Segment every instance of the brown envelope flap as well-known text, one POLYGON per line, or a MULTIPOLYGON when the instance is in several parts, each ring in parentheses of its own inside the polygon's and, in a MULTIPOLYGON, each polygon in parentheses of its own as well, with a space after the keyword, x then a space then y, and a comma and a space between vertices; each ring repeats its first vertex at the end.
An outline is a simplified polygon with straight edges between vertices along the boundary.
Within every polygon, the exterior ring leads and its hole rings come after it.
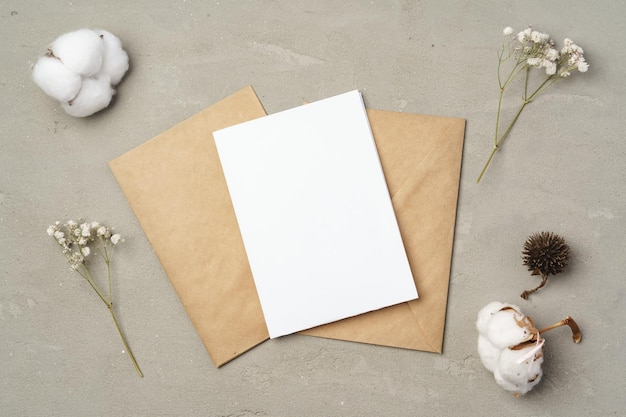
POLYGON ((216 366, 220 366, 268 338, 267 330, 230 199, 211 132, 265 115, 265 111, 251 87, 247 87, 110 162, 111 168, 199 335, 216 366))

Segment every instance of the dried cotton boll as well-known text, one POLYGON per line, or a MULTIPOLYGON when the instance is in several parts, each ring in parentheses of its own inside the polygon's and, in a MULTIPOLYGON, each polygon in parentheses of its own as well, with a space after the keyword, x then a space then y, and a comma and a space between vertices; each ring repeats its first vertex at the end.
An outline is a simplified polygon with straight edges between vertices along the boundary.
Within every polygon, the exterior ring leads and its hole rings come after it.
POLYGON ((102 40, 95 31, 87 29, 76 30, 60 36, 53 42, 49 49, 50 53, 61 61, 68 68, 76 73, 86 77, 92 76, 98 73, 102 65, 104 46, 102 40))
POLYGON ((543 371, 541 367, 543 360, 543 349, 542 351, 543 340, 536 344, 532 344, 525 348, 517 350, 515 349, 504 349, 501 354, 494 372, 494 377, 497 383, 506 390, 513 392, 519 395, 523 395, 530 391, 533 387, 539 383, 543 375, 543 371))
POLYGON ((115 91, 112 87, 120 82, 129 67, 129 60, 128 55, 123 49, 120 39, 106 30, 97 30, 81 29, 60 36, 50 45, 45 56, 41 57, 33 69, 33 78, 37 85, 47 94, 59 101, 63 109, 69 114, 76 117, 86 117, 107 107, 110 103, 115 91))
POLYGON ((478 314, 476 326, 478 331, 481 335, 486 336, 487 334, 487 324, 491 319, 491 317, 504 307, 508 305, 501 302, 494 301, 488 304, 481 309, 478 314))
POLYGON ((507 306, 502 309, 492 316, 491 320, 487 323, 487 337, 495 347, 503 348, 513 346, 528 340, 532 337, 534 328, 531 321, 524 314, 519 311, 519 307, 507 306))
POLYGON ((479 333, 477 347, 479 355, 484 367, 492 372, 497 383, 504 389, 512 392, 517 396, 524 395, 536 386, 543 376, 542 365, 544 360, 543 349, 545 340, 540 334, 567 324, 572 329, 574 342, 579 343, 581 339, 581 333, 575 321, 569 316, 563 320, 540 330, 536 328, 531 318, 523 314, 519 307, 504 303, 493 302, 488 304, 478 312, 476 326, 479 333))
POLYGON ((111 86, 109 77, 105 76, 97 79, 93 78, 83 79, 82 87, 78 95, 71 101, 62 103, 63 109, 69 114, 75 117, 85 117, 93 114, 107 107, 116 91, 111 86))
POLYGON ((62 62, 57 59, 52 57, 45 56, 39 58, 33 69, 33 80, 45 93, 59 101, 66 102, 74 98, 78 93, 81 87, 82 77, 64 66, 62 62))
POLYGON ((115 86, 119 83, 129 68, 129 58, 127 52, 122 48, 122 44, 120 39, 111 33, 105 30, 98 30, 97 32, 103 42, 104 47, 103 54, 102 67, 100 68, 99 75, 106 75, 110 77, 111 85, 115 86))
POLYGON ((498 360, 502 351, 503 350, 495 346, 490 342, 488 338, 482 335, 479 335, 478 340, 478 350, 481 361, 486 369, 493 373, 497 366, 498 360))

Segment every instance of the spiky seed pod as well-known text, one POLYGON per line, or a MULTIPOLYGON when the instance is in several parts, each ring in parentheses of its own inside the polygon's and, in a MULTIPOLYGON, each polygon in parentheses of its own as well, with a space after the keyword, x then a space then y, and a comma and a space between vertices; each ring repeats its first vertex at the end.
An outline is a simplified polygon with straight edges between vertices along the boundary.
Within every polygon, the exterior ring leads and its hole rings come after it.
POLYGON ((531 235, 524 244, 523 257, 524 265, 535 275, 554 275, 560 273, 567 264, 569 257, 570 249, 562 237, 550 232, 542 232, 531 235))
POLYGON ((524 244, 523 253, 523 263, 533 275, 539 275, 543 278, 541 284, 536 288, 522 293, 522 298, 527 299, 529 295, 545 285, 549 275, 555 275, 563 271, 568 261, 570 253, 570 249, 562 237, 551 232, 543 232, 532 234, 524 244))

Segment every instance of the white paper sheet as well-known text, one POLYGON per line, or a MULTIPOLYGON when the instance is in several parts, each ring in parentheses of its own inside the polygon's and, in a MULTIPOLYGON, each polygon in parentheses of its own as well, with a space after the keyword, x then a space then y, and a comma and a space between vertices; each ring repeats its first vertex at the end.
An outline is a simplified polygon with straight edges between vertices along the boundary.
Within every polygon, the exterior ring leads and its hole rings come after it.
POLYGON ((357 90, 214 132, 215 140, 270 336, 277 337, 417 298, 417 294, 361 96, 357 90))

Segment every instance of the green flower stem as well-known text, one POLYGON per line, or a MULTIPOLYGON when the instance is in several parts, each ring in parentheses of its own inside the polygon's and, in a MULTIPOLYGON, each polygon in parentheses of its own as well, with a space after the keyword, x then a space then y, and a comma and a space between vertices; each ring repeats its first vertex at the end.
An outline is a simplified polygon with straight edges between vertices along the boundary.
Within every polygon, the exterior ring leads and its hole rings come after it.
POLYGON ((116 326, 126 350, 139 376, 143 378, 143 374, 132 352, 122 331, 118 321, 114 312, 112 303, 107 303, 107 306, 116 326))
POLYGON ((494 146, 486 163, 480 173, 475 183, 480 183, 480 182, 496 153, 504 140, 509 134, 513 126, 521 114, 526 105, 530 103, 535 97, 548 87, 555 83, 560 78, 555 75, 548 76, 535 90, 529 97, 528 94, 528 81, 530 69, 529 67, 525 67, 526 71, 524 81, 524 93, 522 99, 522 103, 514 117, 502 135, 498 137, 499 131, 499 126, 501 111, 501 105, 505 89, 510 81, 518 75, 521 70, 520 70, 515 73, 515 68, 509 77, 501 87, 500 92, 497 111, 494 141, 494 146))
POLYGON ((476 183, 479 183, 484 175, 492 160, 505 138, 506 138, 525 107, 530 101, 523 101, 515 116, 505 131, 499 139, 495 141, 495 143, 491 153, 488 159, 479 176, 476 181, 476 183))

